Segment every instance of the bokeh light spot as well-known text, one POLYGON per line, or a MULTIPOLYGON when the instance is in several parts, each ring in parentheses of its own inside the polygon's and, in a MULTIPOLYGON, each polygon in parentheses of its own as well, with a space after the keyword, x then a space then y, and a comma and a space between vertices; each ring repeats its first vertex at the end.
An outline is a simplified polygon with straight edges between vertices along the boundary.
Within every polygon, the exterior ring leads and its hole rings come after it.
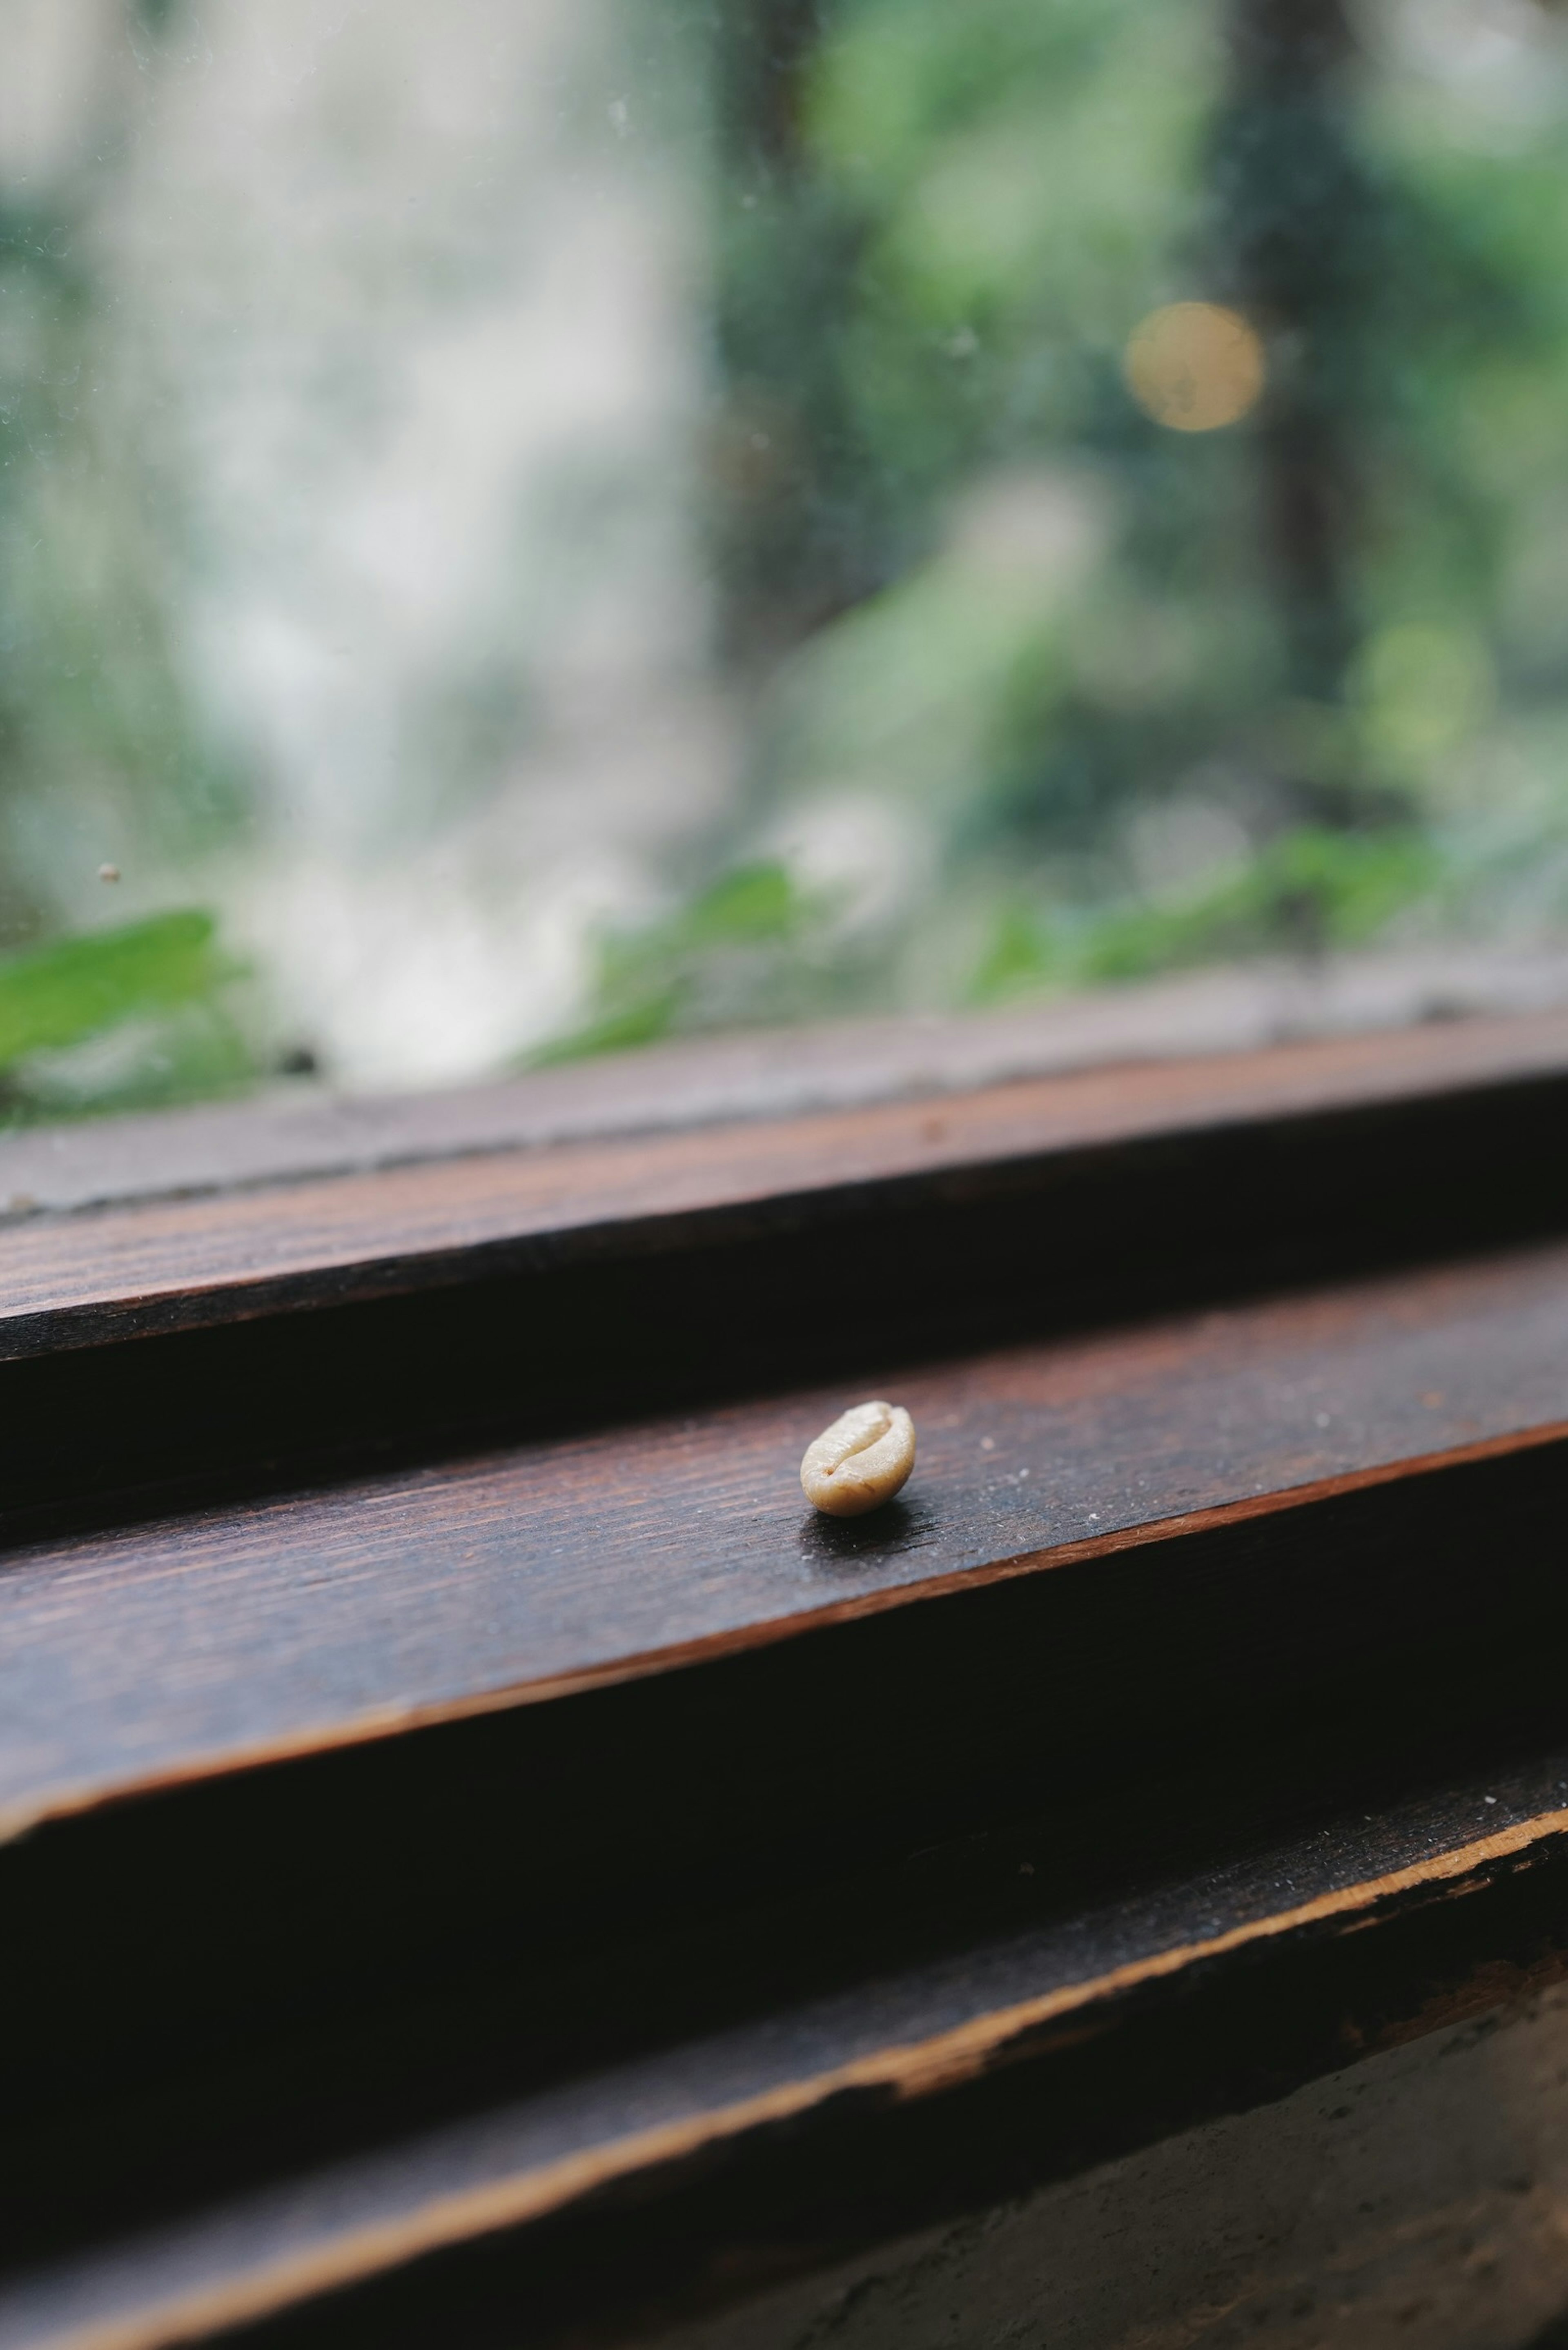
POLYGON ((1194 301, 1164 306, 1147 316, 1129 335, 1124 354, 1124 374, 1135 400, 1157 421, 1174 430, 1193 432, 1213 431, 1236 421, 1254 405, 1264 385, 1265 367, 1260 338, 1243 317, 1223 306, 1194 301))

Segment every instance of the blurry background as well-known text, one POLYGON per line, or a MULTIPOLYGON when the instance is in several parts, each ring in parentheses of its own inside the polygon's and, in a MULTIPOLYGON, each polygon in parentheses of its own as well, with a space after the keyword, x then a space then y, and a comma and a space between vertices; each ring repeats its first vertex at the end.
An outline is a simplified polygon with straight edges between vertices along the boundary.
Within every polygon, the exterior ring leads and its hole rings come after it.
POLYGON ((1528 0, 0 0, 0 1108, 13 1119, 215 1094, 296 1073, 379 1090, 456 1080, 697 1027, 995 1001, 1213 962, 1381 941, 1548 944, 1568 937, 1568 22, 1528 0))

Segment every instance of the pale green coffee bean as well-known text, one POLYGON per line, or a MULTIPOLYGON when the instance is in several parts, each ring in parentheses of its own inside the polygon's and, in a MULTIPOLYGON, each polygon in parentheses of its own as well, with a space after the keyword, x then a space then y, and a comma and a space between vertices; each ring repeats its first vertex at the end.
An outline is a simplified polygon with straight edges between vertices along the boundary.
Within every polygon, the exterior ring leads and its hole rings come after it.
POLYGON ((896 1495, 909 1477, 916 1461, 915 1430, 908 1410, 876 1399, 848 1409, 806 1449, 800 1470, 802 1488, 817 1511, 835 1516, 854 1516, 874 1510, 896 1495))

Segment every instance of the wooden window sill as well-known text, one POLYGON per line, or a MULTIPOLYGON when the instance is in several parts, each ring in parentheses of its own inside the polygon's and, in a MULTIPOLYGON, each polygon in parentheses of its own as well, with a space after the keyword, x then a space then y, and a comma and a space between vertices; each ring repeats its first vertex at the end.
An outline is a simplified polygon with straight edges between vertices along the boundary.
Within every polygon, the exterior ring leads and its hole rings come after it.
MULTIPOLYGON (((1054 1574, 1080 1642, 1099 1563, 1158 1547, 1138 1574, 1168 1577, 1193 1537, 1568 1440, 1568 1247, 1557 1245, 888 1373, 919 1430, 919 1476, 907 1496, 864 1522, 822 1521, 799 1492, 798 1457, 844 1399, 832 1388, 771 1397, 171 1514, 15 1549, 0 1578, 0 1825, 17 1827, 151 1787, 648 1676, 1011 1577, 1054 1574)), ((1127 1568, 1106 1586, 1106 1607, 1127 1607, 1127 1568)))
POLYGON ((5 1232, 11 1454, 0 1489, 0 1772, 10 2005, 33 2026, 8 2055, 0 2184, 22 2221, 28 2264, 0 2286, 0 2345, 149 2345, 255 2322, 445 2342, 422 2261, 498 2262, 549 2340, 612 2267, 634 2302, 753 2277, 771 2226, 784 2266, 911 2226, 1325 2066, 1557 1966, 1563 1596, 1556 1562, 1568 1421, 1561 1163, 1568 1128, 1568 1024, 1554 1014, 1051 1077, 787 1118, 498 1152, 16 1219, 5 1232), (794 1482, 803 1444, 845 1399, 882 1390, 912 1407, 922 1452, 906 1499, 858 1524, 815 1520, 794 1482), (1108 2117, 1042 2137, 1033 2119, 1047 2073, 1064 2113, 1108 2117))

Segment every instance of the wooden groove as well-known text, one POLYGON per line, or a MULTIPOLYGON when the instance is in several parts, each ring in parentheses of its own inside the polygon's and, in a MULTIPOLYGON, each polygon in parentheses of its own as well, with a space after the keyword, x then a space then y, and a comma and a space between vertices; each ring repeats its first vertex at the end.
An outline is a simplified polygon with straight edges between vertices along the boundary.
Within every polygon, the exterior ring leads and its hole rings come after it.
POLYGON ((286 1736, 195 1753, 177 1766, 78 1789, 62 1788, 41 1799, 0 1804, 0 1846, 49 1822, 78 1817, 113 1804, 433 1728, 613 1688, 961 1593, 1066 1567, 1078 1566, 1423 1476, 1552 1445, 1568 1440, 1568 1419, 1434 1452, 1399 1460, 1063 1544, 1003 1558, 783 1617, 756 1619, 719 1636, 628 1654, 581 1669, 508 1683, 449 1700, 368 1711, 350 1721, 306 1726, 286 1736))
POLYGON ((1023 1081, 961 1095, 607 1142, 504 1152, 16 1222, 0 1227, 0 1359, 164 1329, 198 1327, 310 1305, 398 1293, 520 1264, 556 1263, 599 1249, 667 1249, 715 1218, 799 1220, 839 1194, 892 1184, 951 1182, 976 1169, 1089 1152, 1134 1140, 1330 1116, 1365 1107, 1487 1093, 1568 1073, 1568 1017, 1554 1013, 1514 1021, 1475 1021, 1023 1081))
MULTIPOLYGON (((15 1223, 0 1232, 0 1371, 20 1465, 0 1492, 0 1836, 17 1917, 8 1981, 41 2035, 11 2054, 8 2171, 57 2257, 140 2212, 139 2226, 326 2158, 361 2178, 376 2130, 410 2131, 478 2095, 533 2113, 657 2063, 677 2034, 794 2029, 761 2002, 832 1993, 860 2033, 746 2086, 665 2077, 666 2103, 477 2179, 430 2169, 417 2196, 160 2296, 136 2283, 80 2324, 18 2333, 26 2286, 0 2289, 0 2349, 99 2350, 201 2337, 631 2195, 867 2115, 914 2115, 1095 2050, 1128 2015, 1279 1951, 1339 1947, 1538 1862, 1537 1885, 1566 1868, 1561 1793, 1488 1834, 1422 1831, 1407 1856, 1242 1904, 1149 1926, 1138 1949, 1045 1978, 1031 1959, 968 2012, 907 2029, 857 1981, 989 1930, 1002 1897, 950 1858, 937 1891, 898 1878, 910 1853, 981 1843, 1075 1787, 1083 1820, 1047 1835, 1061 1914, 1152 1866, 1208 1866, 1221 1832, 1268 1838, 1324 1804, 1316 1726, 1334 1720, 1338 1795, 1406 1743, 1428 1773, 1509 1737, 1560 1737, 1552 1657, 1568 1621, 1552 1557, 1568 1440, 1568 1260, 1553 1171, 1568 1125, 1568 1018, 1555 1015, 1009 1084, 962 1097, 466 1159, 15 1223), (794 1477, 802 1445, 856 1391, 909 1402, 922 1434, 918 1479, 885 1516, 835 1528, 806 1513, 794 1477), (177 1465, 202 1446, 212 1501, 180 1505, 161 1455, 128 1500, 144 1430, 177 1465), (114 1981, 94 1982, 90 1947, 106 1885, 125 1902, 114 1981), (359 2089, 358 2011, 368 1994, 398 2056, 359 2089), (505 2087, 472 2015, 508 2017, 505 2087), (38 1538, 61 1495, 101 1521, 38 1538), (317 1409, 333 1420, 320 1466, 306 1457, 317 1409), (575 2054, 538 2044, 529 1999, 575 2054), (618 1388, 593 1357, 632 1363, 618 1388)), ((1427 2027, 1403 1990, 1355 2011, 1364 2042, 1427 2027)), ((1440 2000, 1482 1996, 1439 1965, 1440 2000)))
POLYGON ((1449 941, 1439 951, 1372 952, 1205 970, 980 1013, 896 1014, 693 1037, 535 1071, 521 1078, 386 1098, 294 1085, 252 1098, 0 1134, 0 1216, 216 1191, 511 1149, 535 1148, 946 1095, 1074 1071, 1206 1057, 1316 1038, 1536 1017, 1568 1001, 1568 957, 1459 950, 1449 941))
MULTIPOLYGON (((1074 1921, 1164 1872, 1183 1878, 1351 1808, 1372 1814, 1441 1771, 1468 1773, 1564 1735, 1560 1659, 1568 1616, 1557 1559, 1565 1445, 1443 1469, 1050 1573, 1021 1575, 545 1705, 527 1705, 49 1823, 5 1849, 5 1998, 32 2028, 5 2050, 0 2190, 42 2260, 225 2197, 505 2099, 529 2100, 789 2001, 808 2001, 1041 1920, 1074 1921), (98 1960, 102 1918, 118 1919, 112 1970, 98 1960)), ((1288 1886, 1271 1882, 1158 1937, 1173 1948, 1324 1888, 1317 1863, 1288 1886)), ((1149 1943, 1104 1938, 985 2006, 1097 1976, 1149 1943)), ((1394 1848, 1362 1845, 1332 1884, 1362 1882, 1479 1830, 1394 1848)), ((927 2041, 952 2017, 909 2028, 882 2012, 875 2045, 927 2041)), ((1531 1816, 1568 1801, 1555 1780, 1503 1816, 1531 1816)))
POLYGON ((821 1389, 263 1502, 195 1513, 19 1549, 0 1565, 0 1814, 12 1833, 119 1796, 657 1674, 999 1580, 1066 1569, 1089 1574, 1132 1547, 1177 1544, 1209 1530, 1559 1441, 1568 1431, 1561 1332, 1568 1306, 1568 1250, 1555 1248, 930 1367, 896 1381, 921 1431, 921 1461, 906 1499, 877 1517, 836 1530, 811 1517, 794 1479, 801 1449, 844 1399, 821 1389))
MULTIPOLYGON (((1122 2003, 1201 1969, 1314 1932, 1364 1933, 1415 1901, 1479 1892, 1508 1864, 1516 1864, 1568 1833, 1568 1808, 1552 1808, 1211 1932, 1148 1948, 1136 1958, 979 2012, 941 2030, 887 2043, 753 2090, 451 2191, 431 2191, 404 2210, 351 2222, 324 2241, 277 2248, 271 2257, 107 2315, 62 2324, 29 2324, 26 2304, 39 2302, 37 2282, 0 2292, 0 2350, 154 2350, 204 2338, 491 2233, 524 2227, 643 2173, 650 2175, 804 2116, 826 2116, 836 2100, 875 2097, 900 2106, 944 2094, 1002 2066, 1040 2060, 1090 2030, 1109 2030, 1122 2003)), ((1449 2012, 1439 2002, 1345 2052, 1364 2054, 1439 2026, 1449 2012)), ((1270 1855, 1269 1866, 1311 1868, 1311 1857, 1270 1855)), ((331 2202, 331 2177, 304 2183, 317 2199, 331 2202)), ((437 2175, 443 2158, 439 2140, 424 2162, 437 2175)), ((152 2274, 170 2255, 147 2247, 152 2274)), ((200 2257, 200 2222, 184 2258, 200 2257)), ((695 2050, 690 2061, 698 2078, 708 2061, 695 2050)), ((382 2198, 396 2201, 397 2168, 382 2198)), ((221 2248, 226 2219, 217 2214, 215 2241, 221 2248)), ((1503 1995, 1495 1985, 1482 2006, 1503 1995)), ((180 2239, 168 2240, 177 2263, 180 2239)))

